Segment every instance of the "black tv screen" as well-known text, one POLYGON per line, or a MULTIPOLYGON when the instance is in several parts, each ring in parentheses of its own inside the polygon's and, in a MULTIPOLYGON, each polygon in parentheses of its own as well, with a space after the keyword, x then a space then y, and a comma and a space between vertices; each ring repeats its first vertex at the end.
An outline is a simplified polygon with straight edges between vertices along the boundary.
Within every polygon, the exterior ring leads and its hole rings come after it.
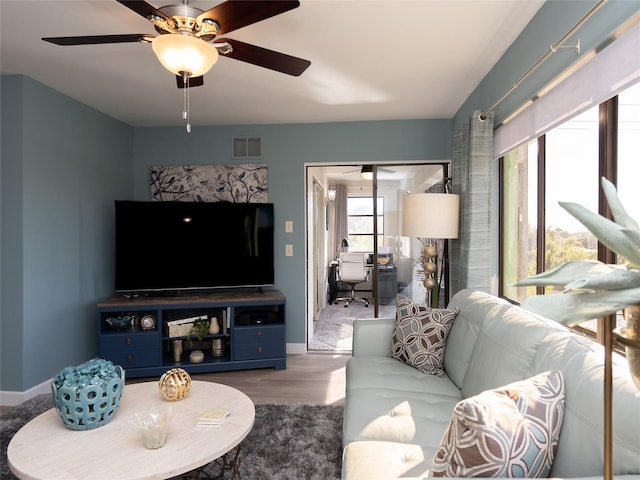
POLYGON ((273 203, 173 202, 115 201, 116 237, 115 291, 120 292, 172 291, 244 287, 261 287, 274 285, 274 212, 273 203))

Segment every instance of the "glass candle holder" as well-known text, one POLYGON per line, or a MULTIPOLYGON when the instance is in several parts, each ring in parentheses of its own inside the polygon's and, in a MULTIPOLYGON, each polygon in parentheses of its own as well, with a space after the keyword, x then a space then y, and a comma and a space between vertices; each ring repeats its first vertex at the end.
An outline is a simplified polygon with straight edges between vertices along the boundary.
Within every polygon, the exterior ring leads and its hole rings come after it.
POLYGON ((169 431, 170 420, 173 415, 171 408, 161 412, 153 407, 147 412, 136 413, 135 418, 132 422, 137 428, 141 434, 142 442, 145 448, 150 449, 155 449, 160 448, 166 444, 169 431))

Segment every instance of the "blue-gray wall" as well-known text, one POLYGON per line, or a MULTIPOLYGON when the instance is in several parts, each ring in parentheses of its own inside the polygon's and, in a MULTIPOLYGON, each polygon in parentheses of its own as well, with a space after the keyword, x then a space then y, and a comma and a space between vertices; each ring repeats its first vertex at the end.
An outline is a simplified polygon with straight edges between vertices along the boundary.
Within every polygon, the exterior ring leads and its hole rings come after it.
MULTIPOLYGON (((2 76, 1 174, 0 316, 0 391, 25 391, 49 378, 63 366, 78 363, 97 353, 94 307, 96 301, 111 293, 113 277, 112 203, 115 198, 148 199, 148 167, 153 164, 230 163, 231 137, 260 136, 263 140, 263 161, 269 164, 270 200, 276 204, 279 226, 276 236, 276 284, 288 297, 288 342, 304 342, 304 163, 442 159, 450 158, 452 131, 466 121, 473 110, 486 108, 504 93, 535 61, 594 5, 594 1, 555 1, 546 2, 533 21, 459 110, 453 119, 328 124, 208 127, 195 127, 189 136, 182 128, 131 128, 24 77, 2 76), (285 237, 283 220, 294 220, 295 231, 285 237), (294 257, 283 257, 284 243, 294 243, 294 257)), ((601 43, 616 27, 640 9, 639 0, 611 0, 579 33, 584 49, 601 43)), ((575 59, 569 51, 561 51, 496 109, 496 120, 502 120, 575 59)))
MULTIPOLYGON (((149 182, 149 166, 156 165, 238 163, 231 158, 232 137, 262 137, 262 157, 259 162, 268 164, 269 201, 274 203, 276 219, 276 286, 287 298, 287 343, 305 344, 305 217, 304 164, 322 162, 365 162, 399 160, 441 160, 451 158, 451 120, 409 120, 399 121, 338 123, 293 125, 265 125, 210 127, 193 127, 191 135, 186 133, 184 127, 164 128, 136 128, 134 138, 134 195, 137 200, 148 200, 150 195, 149 182), (284 220, 294 221, 294 233, 284 233, 284 220), (284 257, 285 243, 293 245, 294 257, 284 257)), ((220 234, 225 234, 222 225, 220 234)))
POLYGON ((64 366, 82 362, 97 354, 96 302, 111 293, 113 282, 113 198, 130 197, 133 191, 132 170, 133 129, 26 77, 20 76, 1 76, 2 124, 1 204, 2 210, 0 328, 0 390, 22 392, 48 379, 64 366))

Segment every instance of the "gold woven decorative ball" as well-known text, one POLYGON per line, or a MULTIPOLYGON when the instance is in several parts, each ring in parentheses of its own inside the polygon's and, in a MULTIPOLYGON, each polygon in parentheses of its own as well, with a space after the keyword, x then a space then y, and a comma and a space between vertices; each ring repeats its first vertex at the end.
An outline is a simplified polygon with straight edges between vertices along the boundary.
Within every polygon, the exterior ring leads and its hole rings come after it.
POLYGON ((165 372, 161 377, 159 381, 159 388, 161 395, 165 400, 172 401, 177 401, 186 397, 190 390, 191 386, 191 377, 184 369, 178 368, 174 368, 165 372))

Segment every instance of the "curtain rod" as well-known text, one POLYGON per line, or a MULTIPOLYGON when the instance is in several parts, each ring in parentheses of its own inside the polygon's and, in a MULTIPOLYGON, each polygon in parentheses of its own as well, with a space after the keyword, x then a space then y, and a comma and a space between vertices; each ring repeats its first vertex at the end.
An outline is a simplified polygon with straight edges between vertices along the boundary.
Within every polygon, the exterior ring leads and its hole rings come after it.
MULTIPOLYGON (((491 112, 515 90, 540 66, 568 40, 574 33, 581 28, 583 24, 591 18, 608 0, 601 0, 588 12, 583 16, 581 20, 574 25, 561 39, 554 43, 552 43, 548 51, 516 82, 512 86, 509 90, 505 93, 489 107, 481 112, 480 117, 484 121, 486 118, 487 112, 491 112)), ((576 48, 579 54, 580 45, 579 40, 576 46, 571 48, 576 48)))

